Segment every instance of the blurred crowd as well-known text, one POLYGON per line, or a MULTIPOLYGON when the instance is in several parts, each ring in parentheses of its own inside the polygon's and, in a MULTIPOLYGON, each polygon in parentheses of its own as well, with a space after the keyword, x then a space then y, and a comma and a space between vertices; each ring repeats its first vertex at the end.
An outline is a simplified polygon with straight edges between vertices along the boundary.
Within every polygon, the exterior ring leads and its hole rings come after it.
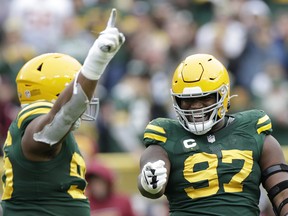
POLYGON ((271 117, 275 136, 282 145, 288 145, 287 133, 288 123, 288 1, 280 0, 269 1, 255 0, 24 0, 1 0, 0 15, 0 144, 5 140, 7 128, 19 109, 15 86, 15 78, 22 65, 28 60, 40 54, 50 52, 59 52, 71 55, 83 63, 89 49, 100 32, 105 28, 107 18, 113 6, 118 10, 117 26, 126 36, 125 44, 109 65, 101 80, 96 93, 101 105, 97 123, 83 123, 76 135, 80 142, 87 161, 97 153, 118 152, 129 152, 137 158, 143 147, 141 140, 143 129, 150 120, 156 117, 175 117, 171 102, 170 89, 170 81, 175 68, 184 57, 193 53, 210 53, 223 62, 229 71, 232 83, 232 95, 238 96, 231 101, 230 113, 252 108, 264 109, 271 117))

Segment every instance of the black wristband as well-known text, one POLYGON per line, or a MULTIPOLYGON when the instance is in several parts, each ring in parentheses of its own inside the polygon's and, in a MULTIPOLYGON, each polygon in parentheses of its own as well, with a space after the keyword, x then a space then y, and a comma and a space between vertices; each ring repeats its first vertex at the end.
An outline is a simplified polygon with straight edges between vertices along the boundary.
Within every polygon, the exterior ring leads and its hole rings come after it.
MULTIPOLYGON (((277 211, 280 216, 280 214, 282 209, 288 202, 288 198, 287 198, 283 200, 278 207, 277 211)), ((288 216, 288 213, 285 213, 285 216, 288 216)))

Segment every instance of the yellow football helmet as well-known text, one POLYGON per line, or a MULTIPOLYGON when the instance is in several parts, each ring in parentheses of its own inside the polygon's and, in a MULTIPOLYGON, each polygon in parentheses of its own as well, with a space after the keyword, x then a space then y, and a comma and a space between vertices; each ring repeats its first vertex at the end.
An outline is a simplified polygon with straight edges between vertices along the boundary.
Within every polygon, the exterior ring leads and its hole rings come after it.
POLYGON ((223 119, 229 107, 230 93, 230 84, 228 72, 221 62, 211 55, 205 54, 196 54, 187 57, 184 61, 179 64, 174 73, 172 83, 171 93, 173 100, 173 105, 180 123, 185 129, 197 135, 201 135, 207 133, 216 124, 223 119), (211 94, 216 94, 216 103, 210 106, 199 109, 185 110, 180 108, 179 101, 182 98, 194 98, 207 96, 211 94))
POLYGON ((58 53, 50 53, 48 54, 44 54, 36 57, 27 62, 20 70, 16 78, 17 89, 18 93, 18 97, 21 105, 30 103, 39 100, 44 100, 48 101, 53 102, 57 99, 59 95, 64 89, 74 78, 76 74, 81 68, 81 64, 75 59, 67 55, 58 53))
MULTIPOLYGON (((54 103, 60 94, 69 83, 74 79, 76 75, 80 70, 82 66, 76 59, 68 55, 60 53, 47 53, 36 57, 27 62, 20 70, 16 78, 17 90, 19 100, 22 106, 40 100, 44 101, 48 101, 54 103)), ((97 115, 98 112, 98 98, 93 98, 88 109, 93 111, 95 114, 92 115, 97 115), (92 104, 97 104, 97 109, 90 106, 96 107, 92 104)), ((84 117, 85 120, 90 120, 87 116, 91 114, 86 113, 81 117, 84 117)), ((94 120, 96 116, 91 119, 94 120)))

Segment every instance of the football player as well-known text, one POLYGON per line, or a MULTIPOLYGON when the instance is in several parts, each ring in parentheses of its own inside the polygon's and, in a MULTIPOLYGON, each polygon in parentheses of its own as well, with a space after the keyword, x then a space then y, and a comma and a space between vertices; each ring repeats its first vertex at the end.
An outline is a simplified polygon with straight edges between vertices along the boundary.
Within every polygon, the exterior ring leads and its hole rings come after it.
POLYGON ((205 54, 196 54, 187 57, 176 69, 172 80, 171 95, 173 99, 173 104, 178 120, 163 118, 154 119, 146 127, 143 140, 146 148, 140 159, 140 172, 138 180, 138 188, 143 196, 153 199, 166 195, 169 202, 170 216, 214 215, 221 216, 227 215, 252 216, 259 216, 259 210, 258 206, 260 193, 259 186, 261 182, 267 191, 276 215, 283 216, 288 214, 288 168, 281 147, 276 139, 271 135, 272 129, 271 120, 263 110, 250 110, 234 114, 227 114, 230 104, 230 83, 227 71, 221 62, 211 55, 205 54))
POLYGON ((89 203, 84 193, 86 185, 85 176, 85 163, 71 132, 79 126, 80 119, 95 120, 97 112, 85 114, 86 109, 93 111, 98 104, 93 98, 94 91, 99 80, 107 65, 125 41, 124 35, 115 27, 116 15, 116 9, 113 9, 109 18, 106 29, 101 33, 90 49, 83 66, 75 59, 68 55, 57 53, 44 54, 34 58, 25 64, 19 72, 16 79, 18 95, 22 108, 14 121, 10 126, 4 146, 4 173, 2 178, 4 189, 2 197, 3 216, 41 216, 90 216, 90 210, 89 203))

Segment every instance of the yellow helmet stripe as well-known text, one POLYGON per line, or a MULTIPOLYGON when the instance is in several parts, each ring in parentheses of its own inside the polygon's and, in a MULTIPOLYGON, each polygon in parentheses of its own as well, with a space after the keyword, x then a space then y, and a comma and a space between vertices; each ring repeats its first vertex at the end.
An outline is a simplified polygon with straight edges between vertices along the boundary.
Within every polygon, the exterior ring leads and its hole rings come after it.
POLYGON ((52 109, 50 108, 40 108, 38 109, 37 109, 29 111, 26 113, 22 115, 21 116, 18 120, 18 124, 17 125, 19 129, 20 127, 22 124, 22 123, 28 116, 38 114, 45 114, 50 113, 48 112, 52 109))
POLYGON ((150 125, 147 125, 146 129, 148 129, 164 134, 166 134, 165 130, 161 127, 159 126, 148 124, 150 125))
POLYGON ((261 124, 268 120, 269 120, 269 116, 267 115, 266 115, 262 117, 258 120, 257 125, 261 124))
POLYGON ((167 139, 166 137, 158 135, 151 133, 144 133, 144 138, 148 138, 159 141, 165 143, 167 139))
POLYGON ((257 129, 257 133, 259 134, 264 131, 268 130, 272 128, 272 124, 270 123, 268 124, 267 124, 257 129))

